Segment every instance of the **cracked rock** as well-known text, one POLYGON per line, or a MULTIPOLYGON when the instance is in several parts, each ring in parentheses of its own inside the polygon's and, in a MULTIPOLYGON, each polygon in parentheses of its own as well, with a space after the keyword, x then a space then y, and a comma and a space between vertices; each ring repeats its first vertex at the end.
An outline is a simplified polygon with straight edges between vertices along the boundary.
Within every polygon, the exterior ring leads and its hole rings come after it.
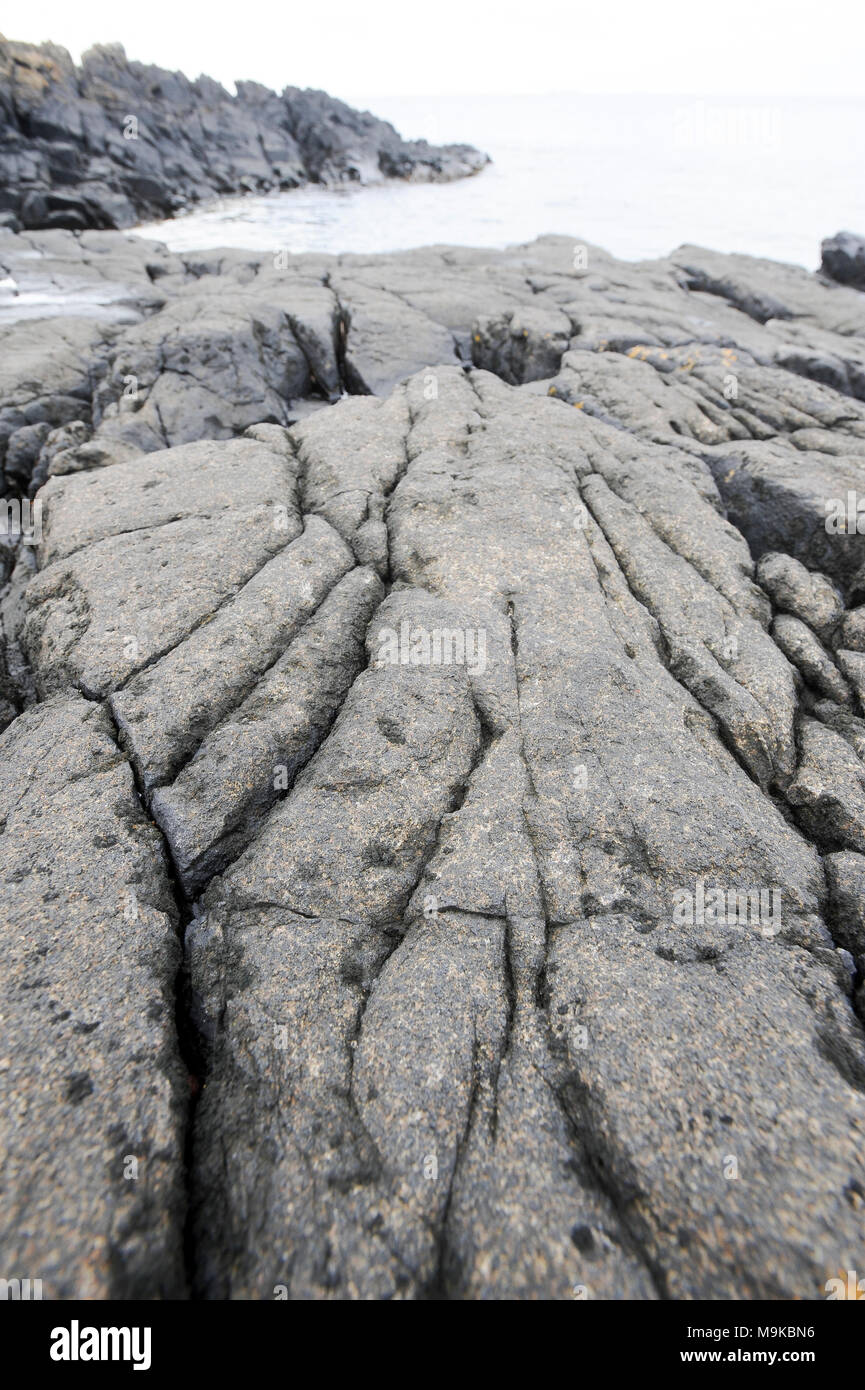
POLYGON ((850 687, 810 628, 798 619, 782 613, 774 620, 772 632, 775 642, 792 663, 800 670, 805 679, 825 696, 840 704, 849 703, 853 697, 850 687))
MULTIPOLYGON (((41 504, 38 544, 4 541, 0 622, 0 870, 5 883, 3 1009, 16 1044, 0 1050, 2 1268, 44 1278, 47 1297, 256 1299, 820 1299, 836 1270, 861 1268, 865 1148, 862 901, 865 852, 865 725, 857 488, 865 498, 865 301, 857 290, 799 269, 687 247, 660 261, 633 265, 556 236, 504 251, 439 247, 377 257, 210 252, 178 257, 115 232, 0 232, 2 269, 52 304, 40 319, 1 300, 0 442, 10 500, 41 504)), ((268 120, 283 99, 305 123, 304 103, 255 90, 236 103, 268 120)), ((282 162, 274 132, 261 160, 282 162)))
POLYGON ((45 1298, 144 1299, 184 1297, 181 1227, 183 1210, 182 1155, 187 1080, 180 1061, 175 1030, 174 982, 180 958, 175 909, 166 874, 160 839, 139 806, 130 770, 115 744, 107 713, 79 697, 53 699, 21 715, 0 739, 0 877, 3 891, 2 984, 5 1054, 0 1073, 0 1132, 4 1154, 0 1190, 0 1242, 5 1270, 42 1278, 45 1298))
POLYGON ((756 577, 778 608, 809 625, 823 642, 829 641, 843 614, 843 604, 837 589, 824 575, 808 572, 805 567, 791 556, 777 553, 765 553, 756 566, 756 577))

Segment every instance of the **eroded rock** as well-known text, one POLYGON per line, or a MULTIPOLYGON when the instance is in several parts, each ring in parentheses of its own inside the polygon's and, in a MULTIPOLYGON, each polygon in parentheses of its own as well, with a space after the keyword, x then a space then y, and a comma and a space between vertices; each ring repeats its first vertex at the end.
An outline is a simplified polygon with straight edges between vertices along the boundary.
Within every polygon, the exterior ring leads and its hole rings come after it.
POLYGON ((4 1047, 0 1067, 0 1131, 2 1138, 0 1245, 7 1277, 42 1278, 45 1298, 183 1298, 183 1142, 188 1088, 176 1037, 174 983, 180 960, 177 916, 158 835, 138 803, 130 768, 119 751, 105 710, 79 697, 52 699, 20 715, 0 740, 0 866, 5 921, 0 939, 4 1047))
MULTIPOLYGON (((6 544, 2 603, 9 787, 6 835, 15 913, 34 914, 61 983, 37 962, 62 1012, 74 977, 92 1031, 71 1036, 77 1110, 55 1085, 56 1056, 16 1055, 10 1099, 15 1159, 74 1126, 126 1058, 138 1077, 130 1134, 158 1137, 157 1217, 89 1160, 65 1206, 53 1177, 37 1228, 27 1224, 24 1167, 12 1168, 9 1211, 28 1260, 53 1221, 64 1222, 58 1291, 180 1296, 182 1073, 173 1007, 205 1084, 194 1115, 187 1252, 194 1293, 209 1298, 640 1298, 822 1298, 826 1280, 861 1261, 865 1102, 859 859, 865 860, 865 725, 855 577, 865 558, 857 525, 827 528, 827 499, 849 505, 865 462, 865 315, 860 294, 797 269, 686 248, 665 261, 632 266, 559 237, 503 252, 438 248, 386 257, 271 257, 229 252, 152 260, 105 234, 51 232, 37 249, 93 286, 132 270, 124 318, 92 316, 10 380, 6 477, 20 489, 32 464, 43 520, 38 546, 6 544), (78 1211, 121 1238, 121 1274, 80 1264, 78 1211), (154 990, 171 1008, 137 1017, 120 1048, 83 1054, 154 990), (128 929, 109 904, 131 890, 141 911, 128 929), (175 999, 176 921, 185 923, 183 990, 175 999), (137 933, 129 956, 106 942, 108 926, 137 933), (15 1120, 20 1102, 39 1106, 31 1129, 15 1120), (33 885, 59 878, 58 900, 33 885)), ((6 942, 15 981, 29 945, 12 932, 6 942)), ((130 1080, 120 1077, 112 1120, 131 1109, 130 1080)))

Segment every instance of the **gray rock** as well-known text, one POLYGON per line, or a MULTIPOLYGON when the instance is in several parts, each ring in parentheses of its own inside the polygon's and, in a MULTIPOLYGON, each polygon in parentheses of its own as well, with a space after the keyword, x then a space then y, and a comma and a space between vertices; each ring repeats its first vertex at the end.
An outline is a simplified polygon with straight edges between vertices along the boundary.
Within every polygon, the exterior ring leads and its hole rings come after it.
POLYGON ((102 472, 59 480, 59 516, 49 508, 48 533, 42 539, 50 558, 54 535, 61 558, 45 566, 26 592, 25 642, 41 691, 77 688, 90 695, 104 695, 177 645, 194 627, 208 619, 299 533, 301 525, 295 502, 294 478, 283 457, 252 441, 230 443, 216 456, 213 445, 193 445, 185 461, 200 481, 199 501, 190 505, 183 487, 173 492, 159 453, 141 464, 117 465, 109 470, 107 490, 91 513, 88 501, 103 478, 102 472), (136 486, 139 498, 136 527, 124 525, 125 507, 135 503, 136 486), (251 468, 247 485, 235 483, 245 464, 251 468), (136 480, 130 492, 122 469, 132 470, 136 480), (203 463, 208 455, 215 461, 212 474, 203 463))
POLYGON ((160 840, 138 803, 130 770, 117 749, 105 711, 79 697, 50 701, 20 715, 0 739, 0 869, 5 925, 0 941, 4 1044, 0 1061, 0 1138, 4 1153, 0 1193, 0 1246, 5 1277, 42 1279, 44 1298, 137 1299, 184 1297, 185 1285, 182 1254, 183 1152, 187 1081, 177 1050, 174 986, 180 955, 175 906, 169 889, 160 840))
POLYGON ((836 652, 836 659, 841 670, 850 682, 857 693, 860 709, 865 713, 865 653, 854 651, 849 651, 839 648, 836 652))
POLYGON ((801 563, 789 555, 772 552, 762 555, 756 567, 756 577, 778 608, 808 624, 823 642, 829 642, 843 614, 843 605, 837 589, 824 575, 809 572, 801 563))
POLYGON ((845 613, 837 638, 837 645, 849 651, 865 652, 865 605, 853 609, 845 613))
POLYGON ((49 429, 39 453, 37 464, 29 475, 30 489, 37 489, 45 483, 50 476, 73 470, 72 458, 76 450, 90 441, 90 427, 84 422, 79 420, 53 429, 49 429))
POLYGON ((351 553, 323 519, 312 517, 303 532, 257 570, 232 598, 146 669, 137 673, 110 701, 123 744, 147 789, 170 780, 217 724, 246 697, 330 591, 353 565, 351 553))
POLYGON ((808 834, 821 845, 865 851, 865 767, 841 736, 816 720, 804 719, 800 731, 801 760, 794 779, 787 790, 787 797, 808 834))
POLYGON ((861 565, 863 537, 855 533, 829 531, 826 525, 831 504, 844 502, 850 485, 865 497, 865 470, 859 457, 832 458, 824 453, 800 453, 791 458, 790 450, 776 440, 714 449, 708 459, 733 521, 739 527, 756 555, 785 548, 808 569, 823 571, 842 586, 850 584, 861 565))
POLYGON ((302 493, 305 507, 325 517, 351 547, 358 563, 373 565, 383 577, 389 568, 388 535, 384 520, 385 502, 406 468, 406 438, 409 420, 404 394, 398 390, 386 401, 368 397, 344 402, 340 413, 325 412, 297 425, 292 434, 302 471, 302 493), (345 451, 346 424, 351 432, 352 449, 345 451))
POLYGON ((848 851, 825 855, 824 863, 829 891, 829 900, 835 938, 855 958, 860 974, 865 972, 865 856, 848 851))
POLYGON ((204 738, 194 755, 171 785, 156 788, 151 801, 153 815, 164 831, 183 882, 191 896, 239 854, 324 737, 360 669, 367 625, 383 589, 371 571, 359 568, 341 579, 283 653, 262 677, 249 696, 204 738))
MULTIPOLYGON (((800 269, 691 249, 638 266, 556 236, 504 251, 436 247, 389 256, 273 257, 230 251, 176 257, 116 233, 0 232, 0 262, 22 291, 0 305, 4 351, 0 430, 18 489, 43 483, 40 546, 3 544, 1 700, 8 701, 9 824, 31 803, 42 817, 19 825, 10 874, 24 912, 54 932, 88 1022, 129 1031, 103 1065, 124 1067, 112 1105, 159 1139, 153 1204, 119 1210, 99 1124, 70 1191, 51 1168, 40 1231, 60 1230, 53 1293, 183 1296, 177 1259, 183 1228, 193 1293, 208 1298, 823 1298, 827 1279, 860 1261, 865 1077, 858 904, 865 849, 865 724, 846 697, 861 675, 855 612, 844 614, 837 584, 855 601, 864 545, 856 526, 827 530, 826 499, 849 499, 865 466, 865 300, 800 269), (129 955, 103 941, 114 894, 132 886, 146 905, 129 955), (116 1281, 78 1255, 121 1227, 124 1272, 116 1281), (171 1008, 127 1025, 128 996, 146 999, 153 979, 171 1008), (84 769, 79 729, 98 727, 109 771, 84 769), (180 1041, 202 1095, 195 1111, 177 1096, 180 1041), (35 901, 33 855, 59 880, 59 899, 35 901), (3 318, 32 293, 52 306, 44 320, 3 318), (177 1137, 192 1123, 186 1214, 177 1137), (182 988, 175 997, 176 919, 186 921, 182 988)), ((16 1240, 30 1235, 31 1148, 71 1132, 62 1090, 40 1080, 57 1059, 33 1042, 8 1090, 16 1157, 7 1203, 16 1240), (15 1107, 37 1095, 40 1128, 21 1130, 15 1107)), ((291 167, 271 93, 245 88, 239 102, 269 129, 260 161, 291 167)), ((361 160, 348 129, 338 159, 361 160)), ((51 119, 75 122, 75 95, 51 119)), ((114 82, 117 57, 95 66, 114 82)))
POLYGON ((530 306, 495 318, 485 316, 475 321, 472 334, 472 361, 477 366, 493 372, 504 380, 514 385, 552 377, 558 370, 572 333, 571 319, 555 306, 538 308, 530 306))
POLYGON ((775 642, 791 662, 795 665, 810 684, 824 695, 840 704, 849 703, 852 699, 851 688, 839 671, 828 652, 822 646, 811 629, 797 618, 782 613, 774 620, 772 632, 775 642))
POLYGON ((39 454, 39 433, 46 437, 49 430, 89 416, 90 397, 104 347, 104 334, 97 323, 89 320, 68 318, 59 325, 47 321, 14 325, 3 332, 3 352, 0 364, 0 457, 5 462, 11 443, 12 455, 7 479, 18 489, 26 488, 27 478, 39 454), (28 440, 29 447, 21 448, 21 440, 28 440))
POLYGON ((853 714, 850 710, 829 700, 819 700, 814 705, 812 713, 848 741, 860 759, 865 763, 865 720, 853 714))
MULTIPOLYGON (((391 572, 398 585, 369 629, 370 669, 356 681, 332 731, 252 845, 206 891, 191 937, 198 1015, 211 1047, 209 1080, 196 1131, 201 1291, 209 1296, 266 1297, 281 1284, 291 1297, 568 1296, 580 1285, 596 1296, 816 1294, 837 1246, 856 1240, 833 1195, 855 1159, 860 1045, 829 932, 819 919, 822 877, 817 856, 746 774, 718 735, 709 683, 693 682, 703 707, 666 666, 663 629, 688 631, 671 540, 655 576, 647 539, 643 585, 661 616, 650 614, 596 520, 578 510, 594 484, 585 456, 589 422, 552 400, 514 393, 481 372, 468 379, 440 370, 438 397, 425 399, 423 375, 408 384, 408 464, 387 506, 391 572), (728 925, 675 927, 674 897, 700 881, 782 893, 778 936, 728 925), (410 634, 457 628, 485 633, 485 663, 438 665, 388 660, 404 621, 410 634), (657 1018, 674 1015, 676 1043, 658 1045, 657 1018), (772 1019, 782 1019, 774 1052, 755 1043, 772 1019), (813 1135, 829 1130, 833 1149, 815 1166, 813 1135), (722 1259, 710 1233, 716 1219, 726 1232, 722 1259), (790 1018, 804 1031, 791 1061, 790 1018), (522 1146, 550 1173, 542 1186, 522 1146), (724 1176, 732 1150, 741 1177, 724 1176), (290 1105, 291 1131, 274 1128, 290 1105), (784 1079, 766 1059, 784 1056, 784 1079), (808 1241, 795 1234, 806 1210, 808 1241)), ((764 720, 755 696, 742 706, 742 738, 753 739, 764 720)), ((730 604, 730 619, 769 656, 772 642, 753 617, 754 636, 730 604)), ((346 448, 366 421, 346 407, 346 448)), ((636 509, 624 534, 641 536, 636 509)))
POLYGON ((329 281, 348 317, 348 334, 344 356, 344 370, 347 387, 354 394, 387 394, 399 380, 425 367, 432 368, 441 363, 453 363, 459 360, 456 341, 448 329, 394 295, 359 284, 339 274, 331 277, 329 281))
POLYGON ((338 308, 333 293, 323 286, 296 276, 267 274, 263 269, 252 284, 227 284, 213 275, 181 288, 163 312, 128 330, 109 357, 108 370, 94 397, 95 421, 101 435, 147 451, 206 438, 231 438, 259 421, 288 422, 291 400, 319 390, 329 397, 339 392, 337 353, 338 308))

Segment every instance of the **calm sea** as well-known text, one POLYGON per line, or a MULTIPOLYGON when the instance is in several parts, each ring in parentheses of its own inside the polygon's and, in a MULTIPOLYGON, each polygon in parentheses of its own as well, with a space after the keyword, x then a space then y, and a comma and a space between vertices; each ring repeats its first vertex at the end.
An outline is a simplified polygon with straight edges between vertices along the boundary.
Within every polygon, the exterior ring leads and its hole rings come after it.
POLYGON ((309 188, 284 194, 227 199, 174 221, 138 229, 180 250, 228 245, 262 250, 371 252, 442 243, 500 247, 553 231, 598 244, 629 260, 663 255, 685 242, 816 266, 821 238, 843 227, 865 232, 865 99, 839 97, 833 100, 659 97, 600 97, 576 95, 365 98, 357 93, 346 98, 388 119, 407 137, 423 136, 435 142, 466 141, 487 151, 495 162, 478 177, 448 185, 390 184, 382 187, 327 190, 309 188))

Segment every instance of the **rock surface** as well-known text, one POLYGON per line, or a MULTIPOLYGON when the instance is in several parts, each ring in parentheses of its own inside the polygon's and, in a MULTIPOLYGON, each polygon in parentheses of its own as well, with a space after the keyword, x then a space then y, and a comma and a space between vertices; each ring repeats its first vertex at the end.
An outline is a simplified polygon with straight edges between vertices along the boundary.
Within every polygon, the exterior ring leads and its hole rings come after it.
POLYGON ((128 60, 120 44, 90 48, 77 68, 66 51, 54 44, 32 45, 7 41, 0 34, 0 217, 22 228, 123 228, 148 218, 164 218, 214 195, 293 188, 307 183, 376 182, 388 177, 433 181, 462 177, 477 172, 489 159, 468 145, 433 146, 423 141, 403 141, 391 125, 320 92, 287 87, 280 95, 254 82, 238 82, 236 97, 207 76, 191 81, 183 75, 128 60))
POLYGON ((267 258, 232 251, 179 257, 117 233, 52 231, 0 236, 0 262, 19 290, 5 302, 2 431, 8 503, 39 505, 39 535, 6 538, 3 630, 0 876, 12 918, 0 940, 5 1014, 16 1042, 0 1065, 3 1268, 45 1280, 46 1296, 343 1299, 820 1299, 834 1274, 865 1262, 865 670, 857 496, 865 497, 865 298, 798 269, 686 247, 662 262, 631 265, 555 237, 504 252, 435 248, 389 256, 267 258), (58 1180, 56 1134, 79 1159, 71 1187, 58 1180), (51 285, 51 318, 30 312, 51 285), (139 1157, 137 1184, 123 1177, 125 1157, 139 1157))
POLYGON ((853 285, 859 288, 865 287, 865 238, 850 232, 843 231, 823 241, 821 249, 822 253, 822 269, 827 275, 841 283, 853 285))
POLYGON ((129 767, 120 753, 107 711, 76 695, 44 703, 21 715, 0 739, 0 807, 3 915, 2 1007, 4 1054, 0 1062, 0 1127, 4 1143, 0 1187, 0 1244, 4 1267, 18 1277, 42 1278, 46 1296, 58 1298, 178 1298, 185 1287, 182 1254, 182 1159, 188 1082, 181 1065, 174 1022, 174 984, 179 962, 176 913, 159 836, 140 807, 129 767))

